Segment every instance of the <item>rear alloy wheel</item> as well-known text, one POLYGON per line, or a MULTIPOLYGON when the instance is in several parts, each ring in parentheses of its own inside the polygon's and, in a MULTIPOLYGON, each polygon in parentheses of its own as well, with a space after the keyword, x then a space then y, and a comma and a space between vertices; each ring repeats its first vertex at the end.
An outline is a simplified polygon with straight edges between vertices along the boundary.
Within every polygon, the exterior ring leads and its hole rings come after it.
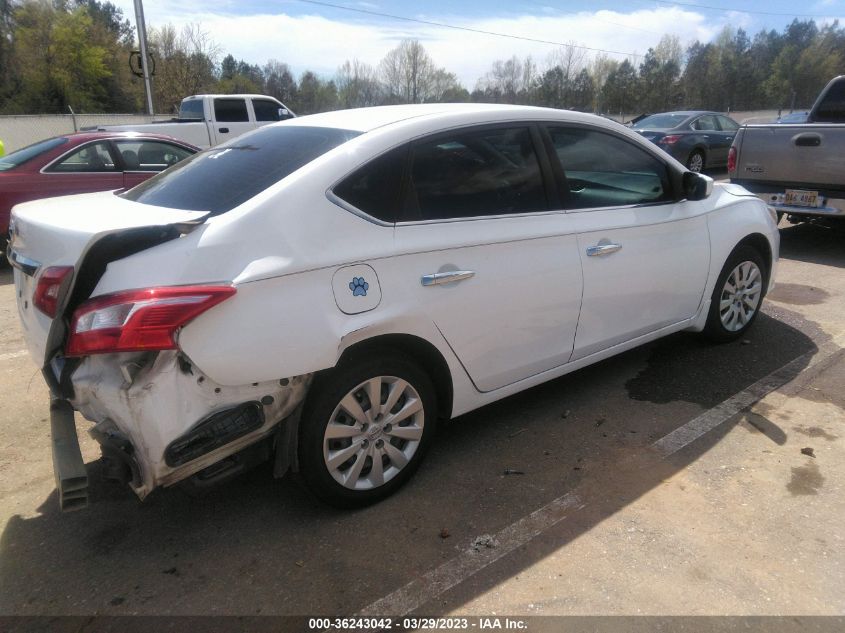
POLYGON ((377 359, 362 359, 338 368, 324 380, 317 381, 309 395, 301 427, 299 448, 301 473, 306 483, 315 494, 329 504, 341 507, 364 506, 388 496, 408 480, 420 462, 434 431, 436 414, 434 390, 428 376, 413 363, 402 356, 390 354, 377 359))
POLYGON ((702 172, 705 164, 704 155, 700 150, 694 150, 689 156, 687 162, 687 166, 689 170, 698 173, 702 172))
POLYGON ((757 250, 749 246, 741 246, 734 251, 728 259, 719 277, 711 299, 710 311, 704 333, 716 342, 725 342, 737 339, 746 332, 758 315, 764 294, 767 281, 763 259, 757 250))

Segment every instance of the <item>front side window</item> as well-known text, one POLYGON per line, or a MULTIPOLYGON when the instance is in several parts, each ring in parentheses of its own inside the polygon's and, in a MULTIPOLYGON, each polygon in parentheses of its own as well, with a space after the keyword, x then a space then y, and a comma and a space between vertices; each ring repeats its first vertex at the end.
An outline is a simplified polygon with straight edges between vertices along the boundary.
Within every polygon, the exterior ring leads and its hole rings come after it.
POLYGON ((821 122, 840 123, 845 122, 845 80, 839 80, 831 86, 816 110, 813 120, 815 122, 821 122))
POLYGON ((409 219, 426 220, 535 212, 549 209, 538 159, 529 129, 521 127, 504 129, 498 128, 460 133, 418 143, 413 149, 408 207, 409 219))
POLYGON ((214 100, 215 118, 217 122, 248 122, 249 118, 245 99, 232 99, 220 98, 214 100))
POLYGON ((724 116, 718 116, 718 120, 722 131, 733 132, 737 130, 739 126, 736 122, 729 118, 724 116))
POLYGON ((109 151, 107 142, 97 142, 88 144, 72 152, 50 167, 47 171, 54 172, 107 172, 118 171, 109 151))
POLYGON ((114 142, 123 160, 125 171, 160 171, 188 157, 194 153, 185 148, 169 143, 159 141, 134 139, 114 142))
POLYGON ((179 113, 179 118, 189 120, 203 120, 204 116, 204 108, 202 99, 186 99, 181 103, 179 113))
POLYGON ((666 165, 646 151, 630 142, 608 133, 577 127, 569 128, 549 128, 553 147, 564 173, 568 190, 563 192, 566 208, 573 209, 657 203, 672 199, 666 165))
POLYGON ((226 212, 248 200, 323 154, 357 136, 360 132, 331 128, 292 126, 265 126, 225 143, 194 155, 123 194, 127 199, 146 204, 186 210, 209 211, 214 215, 226 212))

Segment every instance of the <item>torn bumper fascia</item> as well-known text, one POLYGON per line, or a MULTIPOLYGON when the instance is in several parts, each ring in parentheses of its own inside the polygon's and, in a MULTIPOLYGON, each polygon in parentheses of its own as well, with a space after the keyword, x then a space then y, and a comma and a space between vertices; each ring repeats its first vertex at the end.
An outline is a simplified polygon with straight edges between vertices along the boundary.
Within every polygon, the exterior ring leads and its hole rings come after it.
POLYGON ((239 386, 218 385, 175 350, 162 352, 106 354, 86 357, 72 375, 74 394, 71 405, 87 419, 96 423, 91 434, 96 439, 118 433, 128 440, 139 472, 130 485, 141 500, 158 486, 173 484, 233 454, 272 433, 280 422, 292 414, 304 398, 311 380, 311 374, 239 386), (250 401, 262 402, 264 421, 260 427, 183 465, 171 467, 165 463, 165 451, 169 444, 213 414, 250 401))

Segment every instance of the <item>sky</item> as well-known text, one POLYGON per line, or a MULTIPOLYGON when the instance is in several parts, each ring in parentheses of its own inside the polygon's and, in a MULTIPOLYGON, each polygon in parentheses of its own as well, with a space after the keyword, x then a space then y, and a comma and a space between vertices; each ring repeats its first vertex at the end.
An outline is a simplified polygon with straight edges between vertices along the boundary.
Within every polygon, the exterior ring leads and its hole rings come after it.
MULTIPOLYGON (((503 2, 499 0, 349 0, 142 0, 147 30, 169 23, 179 28, 188 24, 198 24, 225 53, 262 67, 270 58, 288 63, 296 76, 309 69, 328 79, 344 61, 355 58, 374 66, 404 38, 419 39, 438 66, 456 74, 463 85, 471 91, 496 60, 530 55, 541 70, 551 65, 551 55, 564 44, 574 44, 591 49, 603 49, 613 59, 631 58, 635 62, 665 34, 677 35, 684 47, 696 40, 708 42, 726 26, 745 29, 751 36, 764 28, 780 31, 795 18, 816 20, 820 25, 838 18, 845 25, 845 0, 767 0, 680 0, 673 2, 652 0, 503 2), (476 32, 484 31, 517 37, 504 37, 476 32), (396 19, 387 15, 425 22, 396 19)), ((135 26, 134 0, 112 0, 135 26)), ((585 50, 589 57, 597 50, 585 50)))

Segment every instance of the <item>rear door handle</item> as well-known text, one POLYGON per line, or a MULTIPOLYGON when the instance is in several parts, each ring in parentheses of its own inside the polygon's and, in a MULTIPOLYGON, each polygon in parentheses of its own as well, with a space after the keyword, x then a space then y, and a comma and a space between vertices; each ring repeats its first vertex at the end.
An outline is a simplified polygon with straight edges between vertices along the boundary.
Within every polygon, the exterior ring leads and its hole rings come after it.
POLYGON ((222 127, 218 129, 220 133, 229 133, 229 128, 225 127, 222 127))
POLYGON ((821 135, 814 133, 803 133, 795 136, 792 139, 795 145, 801 147, 817 147, 821 145, 822 140, 821 135))
POLYGON ((427 286, 440 285, 457 282, 471 278, 475 275, 475 271, 451 271, 445 272, 424 275, 421 279, 422 286, 427 286))
POLYGON ((607 244, 600 244, 587 247, 586 252, 588 256, 605 256, 616 252, 622 249, 622 244, 609 243, 607 244))

